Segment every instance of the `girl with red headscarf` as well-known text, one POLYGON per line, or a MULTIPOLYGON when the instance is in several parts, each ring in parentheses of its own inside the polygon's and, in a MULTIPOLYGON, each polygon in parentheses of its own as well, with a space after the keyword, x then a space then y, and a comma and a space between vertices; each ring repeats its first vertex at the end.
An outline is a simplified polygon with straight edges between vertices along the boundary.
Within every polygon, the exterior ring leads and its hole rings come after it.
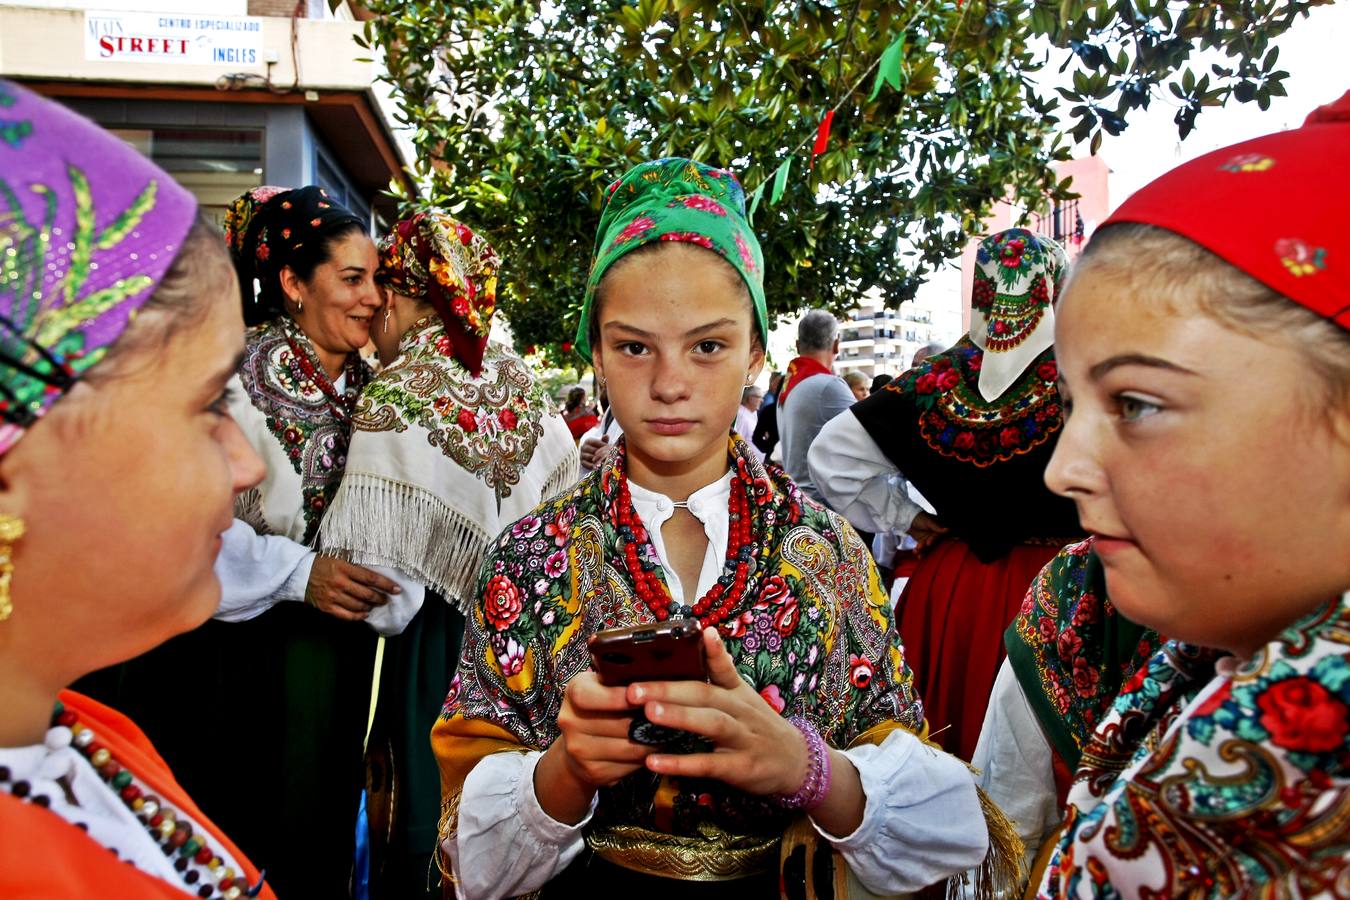
POLYGON ((1132 196, 1094 236, 1060 302, 1055 341, 1068 420, 1045 478, 1052 490, 1074 500, 1102 567, 1112 604, 1127 618, 1172 639, 1130 678, 1083 748, 1061 832, 1038 886, 1042 897, 1231 896, 1346 896, 1350 889, 1350 349, 1350 243, 1344 223, 1350 184, 1350 93, 1297 128, 1220 150, 1179 167, 1132 196))

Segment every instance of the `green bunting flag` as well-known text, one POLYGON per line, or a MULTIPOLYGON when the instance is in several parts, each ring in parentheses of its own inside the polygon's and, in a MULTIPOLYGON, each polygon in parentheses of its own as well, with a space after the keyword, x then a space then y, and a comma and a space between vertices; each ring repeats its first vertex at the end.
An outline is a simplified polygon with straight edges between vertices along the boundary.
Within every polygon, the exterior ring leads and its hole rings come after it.
POLYGON ((773 187, 770 197, 770 203, 777 204, 781 198, 785 190, 789 170, 791 163, 791 155, 779 167, 774 177, 773 187))
POLYGON ((903 32, 898 39, 884 51, 879 61, 877 75, 869 100, 873 102, 879 94, 883 85, 888 83, 895 89, 899 91, 902 87, 902 64, 905 36, 903 32))
POLYGON ((753 191, 750 197, 750 204, 747 218, 752 221, 758 206, 761 201, 766 182, 761 182, 759 186, 753 191))

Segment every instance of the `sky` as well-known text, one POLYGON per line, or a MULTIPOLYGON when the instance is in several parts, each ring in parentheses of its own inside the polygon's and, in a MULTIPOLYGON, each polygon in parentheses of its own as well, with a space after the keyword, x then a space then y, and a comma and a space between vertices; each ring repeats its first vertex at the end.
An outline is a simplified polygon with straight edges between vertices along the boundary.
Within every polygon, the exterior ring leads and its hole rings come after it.
POLYGON ((1197 119, 1196 129, 1182 142, 1172 121, 1177 108, 1169 92, 1165 99, 1156 97, 1148 110, 1132 110, 1126 130, 1118 137, 1105 136, 1099 154, 1112 170, 1109 187, 1112 208, 1120 204, 1133 192, 1180 163, 1243 140, 1300 125, 1310 111, 1350 91, 1350 2, 1314 8, 1308 18, 1297 21, 1275 45, 1280 47, 1278 67, 1290 73, 1284 84, 1289 96, 1273 98, 1269 111, 1262 112, 1256 104, 1231 102, 1223 107, 1205 109, 1197 119))

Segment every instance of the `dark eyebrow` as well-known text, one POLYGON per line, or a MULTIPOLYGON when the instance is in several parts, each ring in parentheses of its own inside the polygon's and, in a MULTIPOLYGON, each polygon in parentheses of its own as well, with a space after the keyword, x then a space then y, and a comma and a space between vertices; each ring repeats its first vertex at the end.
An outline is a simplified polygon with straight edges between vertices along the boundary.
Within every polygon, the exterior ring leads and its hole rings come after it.
MULTIPOLYGON (((682 336, 688 338, 729 326, 733 326, 737 324, 735 320, 725 317, 691 329, 682 336)), ((629 324, 615 321, 604 324, 604 330, 619 329, 645 339, 651 339, 654 335, 629 324)))
POLYGON ((1198 373, 1164 359, 1144 354, 1130 353, 1111 357, 1091 367, 1089 374, 1093 381, 1098 381, 1110 371, 1123 366, 1134 365, 1166 370, 1180 374, 1194 376, 1198 373))
POLYGON ((366 271, 365 267, 354 265, 349 265, 344 267, 340 271, 344 272, 349 271, 353 271, 359 273, 363 273, 366 271))

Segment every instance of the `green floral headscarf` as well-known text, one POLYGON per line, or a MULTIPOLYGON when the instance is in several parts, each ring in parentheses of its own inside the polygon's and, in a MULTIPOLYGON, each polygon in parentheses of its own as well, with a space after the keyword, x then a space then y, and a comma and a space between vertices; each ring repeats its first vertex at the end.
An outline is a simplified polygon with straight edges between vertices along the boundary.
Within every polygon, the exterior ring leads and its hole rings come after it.
POLYGON ((744 192, 734 174, 683 158, 668 158, 640 163, 608 188, 599 226, 581 318, 576 337, 576 349, 588 362, 591 358, 589 332, 596 289, 607 270, 624 254, 657 240, 691 243, 717 252, 741 274, 749 289, 761 339, 767 346, 767 316, 763 286, 763 253, 747 219, 744 192))

